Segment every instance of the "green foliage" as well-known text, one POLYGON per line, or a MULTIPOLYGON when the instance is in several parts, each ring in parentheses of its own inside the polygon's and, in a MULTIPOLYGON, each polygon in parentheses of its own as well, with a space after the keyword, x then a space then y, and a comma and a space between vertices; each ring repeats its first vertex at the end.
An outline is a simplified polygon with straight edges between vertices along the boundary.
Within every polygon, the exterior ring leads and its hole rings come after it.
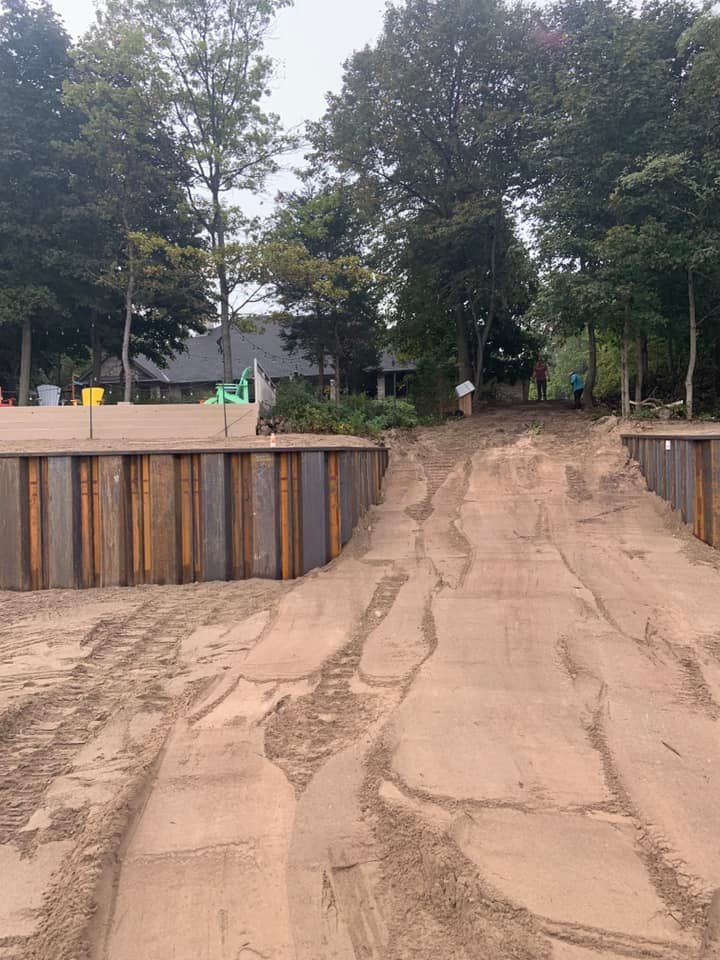
POLYGON ((353 373, 360 376, 377 362, 378 307, 380 288, 377 275, 369 264, 364 239, 368 229, 351 189, 340 182, 307 186, 303 191, 281 196, 272 227, 257 250, 259 280, 268 286, 283 309, 279 317, 283 325, 283 336, 289 348, 301 352, 310 362, 317 363, 321 378, 329 365, 339 382, 344 369, 349 385, 353 373))
POLYGON ((290 5, 291 0, 108 0, 109 16, 117 22, 137 25, 155 55, 180 133, 182 150, 189 165, 188 185, 195 210, 209 236, 218 286, 225 380, 232 380, 231 324, 237 315, 234 296, 250 278, 244 271, 245 261, 232 241, 249 226, 237 204, 238 191, 261 189, 270 174, 278 169, 278 157, 296 145, 296 138, 283 133, 279 118, 262 108, 274 74, 274 64, 264 51, 266 37, 277 12, 290 5))
POLYGON ((279 385, 274 415, 286 418, 298 433, 345 434, 364 436, 378 436, 381 432, 394 428, 409 429, 418 425, 418 416, 412 403, 401 400, 374 400, 363 395, 348 396, 338 405, 319 399, 310 385, 299 379, 279 385))

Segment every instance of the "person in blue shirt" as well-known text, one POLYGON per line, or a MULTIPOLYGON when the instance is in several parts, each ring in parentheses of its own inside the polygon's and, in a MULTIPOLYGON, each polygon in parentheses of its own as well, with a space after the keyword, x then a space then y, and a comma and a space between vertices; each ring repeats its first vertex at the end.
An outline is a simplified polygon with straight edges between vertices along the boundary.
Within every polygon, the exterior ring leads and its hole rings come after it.
POLYGON ((582 409, 583 405, 582 401, 584 390, 584 383, 582 377, 577 372, 573 371, 570 377, 571 386, 574 394, 575 409, 582 409))

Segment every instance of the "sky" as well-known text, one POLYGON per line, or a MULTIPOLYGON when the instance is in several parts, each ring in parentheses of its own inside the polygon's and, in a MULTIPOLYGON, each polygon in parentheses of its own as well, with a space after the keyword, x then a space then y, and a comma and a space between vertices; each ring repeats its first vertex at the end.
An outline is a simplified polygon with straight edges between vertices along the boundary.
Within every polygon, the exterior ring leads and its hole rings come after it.
MULTIPOLYGON (((385 0, 295 0, 295 6, 281 11, 271 29, 267 50, 277 62, 277 74, 267 106, 281 117, 286 127, 295 127, 307 120, 320 118, 324 110, 326 92, 340 90, 343 63, 354 51, 373 41, 380 33, 385 0)), ((75 38, 79 37, 94 19, 94 0, 50 0, 64 21, 66 28, 75 38)), ((277 190, 290 188, 295 181, 288 171, 272 178, 264 200, 258 196, 249 213, 268 213, 268 202, 277 190)))

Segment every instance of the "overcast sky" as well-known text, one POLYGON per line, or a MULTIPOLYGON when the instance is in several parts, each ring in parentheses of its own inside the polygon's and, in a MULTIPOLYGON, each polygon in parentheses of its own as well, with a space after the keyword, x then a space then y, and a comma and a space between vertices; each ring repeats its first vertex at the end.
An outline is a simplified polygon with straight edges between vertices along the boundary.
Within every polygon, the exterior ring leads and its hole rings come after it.
MULTIPOLYGON (((294 127, 309 119, 316 119, 323 113, 326 92, 340 88, 343 63, 351 54, 376 38, 381 30, 384 0, 295 0, 294 7, 282 11, 273 25, 268 51, 278 62, 278 73, 269 107, 280 115, 287 127, 294 127)), ((94 19, 94 0, 50 0, 63 19, 67 28, 76 38, 82 34, 94 19)), ((276 190, 289 187, 294 180, 286 174, 276 178, 269 185, 269 194, 273 196, 276 190)), ((268 212, 259 209, 252 212, 268 212)))

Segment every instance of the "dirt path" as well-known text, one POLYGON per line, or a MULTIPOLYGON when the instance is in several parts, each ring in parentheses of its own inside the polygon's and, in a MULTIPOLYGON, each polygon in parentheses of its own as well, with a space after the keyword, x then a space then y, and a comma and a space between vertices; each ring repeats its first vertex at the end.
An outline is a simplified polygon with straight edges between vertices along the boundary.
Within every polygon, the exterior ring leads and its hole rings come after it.
POLYGON ((0 637, 0 878, 0 959, 187 960, 467 960, 720 957, 720 903, 708 925, 708 907, 720 881, 720 622, 718 557, 682 530, 628 464, 613 426, 562 412, 497 412, 422 434, 395 451, 383 503, 337 563, 295 585, 245 584, 5 598, 0 637))

